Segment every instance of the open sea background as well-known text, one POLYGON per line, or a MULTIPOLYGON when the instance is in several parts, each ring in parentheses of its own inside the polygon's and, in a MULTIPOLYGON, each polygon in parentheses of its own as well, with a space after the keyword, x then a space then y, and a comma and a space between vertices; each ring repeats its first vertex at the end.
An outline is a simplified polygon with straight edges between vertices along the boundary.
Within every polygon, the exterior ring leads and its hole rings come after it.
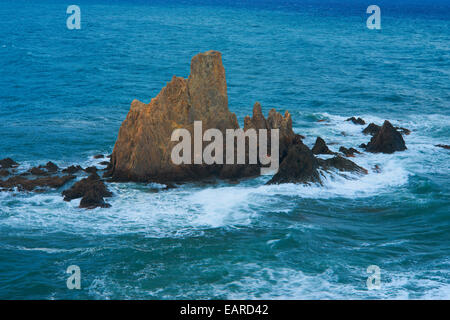
POLYGON ((305 144, 312 146, 317 135, 324 138, 335 152, 339 146, 356 147, 370 138, 361 134, 362 127, 343 121, 353 115, 381 124, 384 118, 413 131, 405 139, 408 151, 387 155, 362 154, 353 160, 371 171, 363 178, 328 175, 324 187, 295 185, 264 186, 269 177, 246 180, 238 184, 189 184, 156 193, 153 185, 110 183, 112 209, 78 210, 78 200, 63 202, 60 190, 43 193, 0 193, 0 299, 198 299, 202 298, 239 299, 267 298, 284 299, 450 299, 450 274, 449 151, 433 145, 450 143, 450 5, 448 1, 375 1, 381 8, 381 30, 368 30, 366 9, 373 1, 111 1, 76 1, 81 9, 81 30, 66 29, 68 1, 0 1, 0 158, 10 157, 21 163, 22 170, 51 160, 61 167, 76 163, 86 166, 102 160, 93 160, 94 154, 111 152, 121 124, 133 99, 149 102, 174 75, 188 77, 190 60, 196 53, 214 49, 222 52, 228 83, 229 106, 242 124, 244 116, 250 114, 255 101, 261 101, 265 115, 271 108, 292 113, 295 131, 306 136, 305 144), (82 290, 67 290, 68 265, 79 265, 82 277, 82 290), (368 290, 366 284, 368 265, 381 267, 381 290, 368 290), (370 170, 378 163, 381 173, 370 170))

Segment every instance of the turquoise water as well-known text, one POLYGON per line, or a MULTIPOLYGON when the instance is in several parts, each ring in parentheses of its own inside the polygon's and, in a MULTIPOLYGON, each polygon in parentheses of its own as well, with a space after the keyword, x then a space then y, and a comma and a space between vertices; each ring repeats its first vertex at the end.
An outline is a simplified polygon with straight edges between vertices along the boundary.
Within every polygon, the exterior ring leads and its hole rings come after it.
POLYGON ((330 1, 286 2, 167 2, 163 3, 80 1, 82 30, 66 29, 66 2, 0 1, 0 158, 11 157, 22 164, 22 170, 50 160, 61 166, 77 163, 86 166, 99 162, 92 155, 111 152, 120 126, 134 98, 148 103, 174 75, 188 77, 190 60, 196 53, 212 49, 221 51, 226 71, 230 110, 236 113, 241 124, 256 100, 261 102, 265 114, 272 107, 292 113, 295 131, 306 136, 305 143, 311 146, 318 134, 331 144, 330 148, 336 152, 340 145, 353 148, 370 139, 360 133, 362 128, 343 120, 354 115, 379 124, 385 119, 413 131, 404 139, 409 150, 391 155, 363 154, 353 160, 371 172, 364 178, 329 174, 323 186, 278 185, 263 186, 268 177, 246 180, 238 184, 189 184, 155 193, 151 185, 114 183, 107 184, 114 193, 110 209, 81 210, 77 201, 62 202, 61 190, 40 194, 0 193, 0 299, 196 299, 200 298, 371 299, 375 298, 450 299, 450 274, 449 151, 433 145, 450 143, 450 8, 447 2, 378 2, 382 13, 382 30, 367 30, 367 2, 353 1, 342 4, 330 1), (81 267, 81 290, 67 290, 65 268, 74 264, 81 267), (368 265, 381 267, 381 289, 368 291, 366 284, 368 265), (382 168, 381 174, 371 170, 376 164, 382 168))

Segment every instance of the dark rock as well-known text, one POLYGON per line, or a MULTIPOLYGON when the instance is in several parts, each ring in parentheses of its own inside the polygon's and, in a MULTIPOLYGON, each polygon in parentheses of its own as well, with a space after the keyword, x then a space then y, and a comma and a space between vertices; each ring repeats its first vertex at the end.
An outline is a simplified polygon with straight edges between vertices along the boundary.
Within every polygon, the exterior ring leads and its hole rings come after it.
POLYGON ((365 124, 365 122, 362 118, 358 117, 359 118, 352 117, 347 119, 346 120, 346 121, 350 121, 354 123, 354 124, 363 125, 365 124))
POLYGON ((94 159, 100 159, 104 158, 104 155, 102 154, 97 154, 99 155, 94 155, 94 159))
POLYGON ((346 156, 349 157, 354 157, 355 152, 356 154, 360 154, 361 153, 357 150, 353 148, 350 148, 348 149, 342 146, 341 146, 339 150, 341 152, 346 156))
POLYGON ((10 158, 6 158, 1 160, 0 161, 0 168, 7 169, 17 167, 19 164, 10 158))
POLYGON ((330 150, 323 139, 321 137, 317 137, 314 147, 312 149, 312 153, 315 154, 325 154, 334 155, 335 153, 330 150))
POLYGON ((38 178, 33 180, 27 179, 21 176, 17 176, 9 178, 5 181, 0 181, 0 188, 4 188, 10 190, 17 187, 19 191, 31 191, 37 188, 42 188, 46 187, 51 188, 57 188, 61 187, 66 183, 76 177, 72 175, 61 176, 61 177, 57 176, 41 178, 38 178))
POLYGON ((291 145, 288 151, 287 155, 281 163, 278 171, 267 184, 294 183, 301 183, 305 184, 310 183, 319 183, 321 182, 318 170, 318 161, 310 149, 300 141, 291 145))
POLYGON ((44 166, 39 166, 40 169, 46 169, 48 173, 53 173, 57 172, 58 168, 59 169, 57 165, 51 162, 49 162, 44 166))
POLYGON ((364 143, 363 143, 359 145, 360 148, 365 149, 367 148, 367 145, 364 143))
POLYGON ((10 175, 10 172, 7 170, 0 170, 0 177, 5 177, 10 175))
POLYGON ((377 134, 373 136, 369 143, 367 144, 366 151, 374 153, 387 153, 389 154, 398 151, 402 151, 407 149, 405 143, 401 134, 394 128, 390 122, 386 120, 381 128, 377 134))
POLYGON ((74 166, 76 165, 72 165, 62 170, 63 173, 67 173, 72 174, 76 173, 84 169, 80 166, 78 165, 74 166))
POLYGON ((38 176, 43 176, 48 175, 48 172, 44 170, 43 170, 39 167, 34 167, 27 171, 33 175, 38 176))
POLYGON ((112 207, 111 206, 111 205, 105 202, 101 193, 98 189, 94 188, 89 188, 84 194, 84 195, 81 200, 79 206, 81 208, 89 209, 93 209, 97 207, 106 208, 112 207))
POLYGON ((96 173, 92 173, 88 178, 85 178, 75 183, 71 188, 66 190, 62 192, 65 201, 70 201, 77 198, 81 198, 85 196, 89 190, 94 189, 95 193, 102 197, 111 197, 112 193, 108 189, 104 183, 96 173))
POLYGON ((436 147, 440 147, 446 149, 450 149, 450 145, 447 145, 440 144, 436 145, 436 147))
POLYGON ((340 156, 337 156, 332 158, 324 160, 321 159, 317 159, 319 160, 319 164, 322 168, 323 169, 328 171, 332 168, 338 169, 339 171, 344 172, 354 172, 362 174, 366 174, 369 172, 364 168, 359 166, 353 162, 340 156))
POLYGON ((368 134, 374 136, 378 133, 381 128, 381 127, 373 123, 370 123, 362 132, 367 135, 368 134))
POLYGON ((88 168, 84 169, 85 172, 89 173, 93 174, 91 173, 95 173, 99 170, 94 166, 90 166, 92 167, 86 167, 88 168))
POLYGON ((103 161, 98 164, 100 165, 107 166, 111 163, 108 161, 103 161))

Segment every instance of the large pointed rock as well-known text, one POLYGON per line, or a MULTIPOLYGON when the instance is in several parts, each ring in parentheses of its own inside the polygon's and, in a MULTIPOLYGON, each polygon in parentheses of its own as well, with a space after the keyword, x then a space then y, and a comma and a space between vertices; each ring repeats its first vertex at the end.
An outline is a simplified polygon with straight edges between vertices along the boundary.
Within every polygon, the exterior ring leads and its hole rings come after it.
POLYGON ((191 62, 191 73, 188 79, 174 77, 148 105, 137 100, 133 101, 129 112, 119 131, 118 137, 111 158, 111 167, 109 174, 114 180, 129 181, 178 181, 201 178, 209 175, 218 170, 213 166, 191 165, 174 165, 171 160, 171 150, 178 142, 170 142, 172 132, 178 128, 185 128, 193 135, 193 123, 197 120, 202 121, 203 131, 210 128, 218 128, 225 134, 225 129, 234 129, 239 128, 235 114, 230 112, 228 108, 227 89, 224 70, 220 53, 216 51, 209 51, 196 55, 191 62))
POLYGON ((366 147, 366 151, 374 153, 393 153, 397 151, 402 151, 407 149, 405 143, 401 134, 394 128, 390 122, 386 120, 376 135, 374 135, 366 147))

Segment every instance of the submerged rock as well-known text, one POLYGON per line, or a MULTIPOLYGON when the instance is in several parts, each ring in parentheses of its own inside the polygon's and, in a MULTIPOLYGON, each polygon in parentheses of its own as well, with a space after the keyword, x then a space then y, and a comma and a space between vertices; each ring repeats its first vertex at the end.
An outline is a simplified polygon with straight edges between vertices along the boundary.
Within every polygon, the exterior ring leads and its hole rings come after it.
POLYGON ((38 176, 43 176, 48 175, 48 172, 44 170, 39 167, 34 167, 30 169, 29 168, 28 172, 33 175, 38 176))
POLYGON ((365 123, 365 122, 362 118, 358 117, 359 118, 352 117, 347 119, 346 120, 346 121, 350 121, 355 124, 362 125, 366 124, 365 123))
POLYGON ((94 173, 97 173, 98 169, 94 166, 89 166, 91 167, 87 167, 87 168, 83 170, 87 173, 92 173, 90 174, 94 173))
POLYGON ((0 181, 0 190, 4 190, 12 191, 15 187, 20 191, 32 191, 37 188, 57 188, 61 187, 69 181, 76 177, 72 175, 67 175, 65 176, 57 176, 41 178, 33 179, 27 179, 21 176, 17 176, 9 178, 5 181, 0 181))
POLYGON ((104 155, 102 154, 97 154, 96 156, 95 154, 93 158, 96 159, 100 159, 104 158, 104 155))
POLYGON ((19 164, 10 158, 0 159, 0 168, 7 169, 17 167, 19 164))
POLYGON ((321 159, 317 159, 319 160, 319 164, 324 170, 337 169, 342 172, 354 172, 362 174, 366 174, 369 172, 364 168, 359 166, 353 162, 340 156, 335 156, 335 157, 328 159, 325 160, 321 159))
POLYGON ((378 133, 381 128, 381 127, 373 123, 370 123, 363 131, 363 133, 367 135, 367 134, 370 135, 374 136, 374 135, 378 134, 378 133))
POLYGON ((312 149, 313 154, 323 154, 334 155, 335 153, 330 150, 326 144, 326 143, 321 137, 317 137, 315 144, 312 149))
POLYGON ((7 170, 3 169, 1 170, 0 171, 0 177, 5 177, 10 175, 10 172, 7 170))
POLYGON ((412 131, 408 129, 403 127, 396 127, 394 128, 402 134, 407 135, 409 135, 411 132, 412 131))
POLYGON ((345 156, 350 157, 354 157, 354 154, 361 154, 361 152, 360 152, 354 148, 346 148, 342 146, 341 146, 339 150, 339 152, 342 152, 345 156))
POLYGON ((366 151, 374 153, 392 153, 398 151, 402 151, 407 149, 405 143, 401 134, 394 128, 390 122, 386 120, 383 125, 375 136, 374 135, 368 144, 367 143, 366 151))
POLYGON ((52 162, 46 162, 48 163, 44 166, 39 166, 40 169, 46 169, 48 173, 53 173, 57 172, 59 168, 58 167, 57 165, 52 162))
POLYGON ((450 149, 450 145, 447 145, 440 144, 436 145, 436 147, 440 147, 446 149, 450 149))
POLYGON ((63 173, 67 173, 72 174, 76 173, 84 169, 80 166, 78 165, 74 166, 76 165, 72 165, 62 170, 63 173))

